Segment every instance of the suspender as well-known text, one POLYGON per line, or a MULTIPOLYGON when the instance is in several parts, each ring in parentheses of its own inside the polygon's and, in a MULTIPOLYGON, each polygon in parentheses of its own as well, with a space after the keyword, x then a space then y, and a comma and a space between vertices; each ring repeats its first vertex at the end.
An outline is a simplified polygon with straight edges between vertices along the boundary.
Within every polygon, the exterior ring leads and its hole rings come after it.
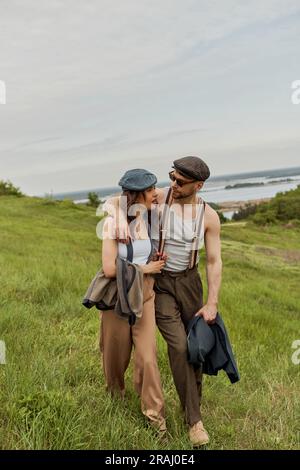
MULTIPOLYGON (((198 240, 200 236, 201 229, 203 222, 206 203, 201 198, 201 202, 198 202, 199 209, 196 220, 195 235, 193 240, 191 252, 190 251, 189 270, 195 267, 197 259, 197 255, 199 250, 198 244, 198 240)), ((171 205, 173 201, 172 193, 172 189, 170 186, 167 196, 163 211, 160 222, 159 239, 158 251, 163 254, 168 226, 169 214, 171 205)))
POLYGON ((170 187, 168 191, 163 211, 159 225, 159 238, 158 251, 159 253, 163 253, 165 242, 168 224, 167 224, 169 216, 170 208, 171 205, 173 200, 172 192, 172 188, 170 187))
POLYGON ((129 242, 126 246, 127 250, 127 261, 128 261, 132 263, 133 259, 133 247, 131 237, 129 237, 129 242))
POLYGON ((149 222, 147 221, 148 236, 151 244, 151 249, 149 254, 148 259, 146 263, 147 265, 152 259, 154 251, 154 247, 153 242, 151 235, 151 226, 149 222))

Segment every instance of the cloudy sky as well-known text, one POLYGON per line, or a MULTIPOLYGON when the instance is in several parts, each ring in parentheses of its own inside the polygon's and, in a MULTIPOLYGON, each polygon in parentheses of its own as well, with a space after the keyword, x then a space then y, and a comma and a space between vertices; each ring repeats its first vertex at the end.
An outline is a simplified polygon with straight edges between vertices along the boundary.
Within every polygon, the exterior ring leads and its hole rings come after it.
POLYGON ((6 85, 6 104, 0 104, 0 179, 9 179, 28 194, 42 194, 94 188, 116 185, 121 174, 128 168, 143 167, 155 172, 160 179, 165 179, 173 159, 185 155, 203 155, 214 175, 300 165, 300 105, 291 104, 292 82, 300 79, 300 0, 64 0, 0 0, 0 80, 6 85))

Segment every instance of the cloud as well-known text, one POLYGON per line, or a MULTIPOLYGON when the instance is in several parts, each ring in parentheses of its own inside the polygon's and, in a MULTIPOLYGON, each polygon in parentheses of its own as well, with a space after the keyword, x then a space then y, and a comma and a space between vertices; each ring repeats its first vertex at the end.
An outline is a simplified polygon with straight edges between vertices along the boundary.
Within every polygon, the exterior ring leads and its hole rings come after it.
MULTIPOLYGON (((99 162, 111 170, 109 175, 102 176, 98 184, 113 184, 122 165, 139 161, 145 167, 150 159, 158 165, 158 172, 165 171, 166 163, 175 153, 188 153, 192 150, 221 155, 227 140, 238 147, 241 141, 261 143, 267 139, 271 149, 272 133, 288 135, 293 141, 299 121, 299 111, 290 106, 290 83, 297 79, 300 9, 298 0, 274 0, 243 2, 227 1, 171 0, 83 1, 66 0, 46 2, 13 0, 1 2, 0 31, 1 78, 7 85, 7 104, 0 107, 1 133, 0 149, 2 174, 18 181, 33 192, 40 187, 33 176, 44 174, 43 183, 51 185, 56 181, 60 192, 68 184, 75 190, 85 177, 85 188, 94 176, 87 171, 99 162), (67 182, 57 174, 73 170, 73 179, 67 182), (81 168, 87 168, 86 174, 80 175, 81 168)), ((240 171, 239 160, 233 164, 240 171)), ((262 163, 259 155, 257 165, 262 163)))

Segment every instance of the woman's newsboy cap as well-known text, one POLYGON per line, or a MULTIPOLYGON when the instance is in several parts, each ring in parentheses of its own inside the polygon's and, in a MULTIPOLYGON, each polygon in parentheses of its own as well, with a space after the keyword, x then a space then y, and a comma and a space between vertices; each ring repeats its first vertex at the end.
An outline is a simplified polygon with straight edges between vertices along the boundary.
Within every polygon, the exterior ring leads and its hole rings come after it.
POLYGON ((133 169, 125 172, 125 173, 120 180, 118 184, 121 186, 123 190, 142 191, 153 186, 157 183, 157 179, 154 174, 144 169, 133 169))

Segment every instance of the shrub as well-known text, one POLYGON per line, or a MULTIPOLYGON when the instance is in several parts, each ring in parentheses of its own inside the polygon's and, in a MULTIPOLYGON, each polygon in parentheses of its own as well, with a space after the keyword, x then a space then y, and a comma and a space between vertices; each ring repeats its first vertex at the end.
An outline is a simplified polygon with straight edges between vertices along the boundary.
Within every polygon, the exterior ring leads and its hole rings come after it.
POLYGON ((244 219, 246 219, 255 214, 257 209, 257 205, 249 203, 248 203, 244 206, 246 207, 240 208, 236 213, 235 211, 232 217, 233 220, 238 221, 244 219))
POLYGON ((260 225, 278 223, 288 223, 293 220, 293 224, 296 220, 300 221, 300 184, 296 189, 283 193, 278 193, 269 203, 265 203, 257 206, 257 210, 253 218, 253 222, 260 225))
POLYGON ((221 211, 217 211, 220 221, 221 224, 226 223, 228 220, 223 214, 221 211))
POLYGON ((19 197, 23 197, 24 195, 20 190, 20 188, 15 187, 9 180, 5 181, 4 180, 0 180, 0 196, 3 195, 11 195, 19 197))
POLYGON ((89 192, 88 194, 88 198, 89 200, 88 205, 90 205, 94 207, 98 207, 100 203, 101 202, 97 193, 95 192, 89 192))

